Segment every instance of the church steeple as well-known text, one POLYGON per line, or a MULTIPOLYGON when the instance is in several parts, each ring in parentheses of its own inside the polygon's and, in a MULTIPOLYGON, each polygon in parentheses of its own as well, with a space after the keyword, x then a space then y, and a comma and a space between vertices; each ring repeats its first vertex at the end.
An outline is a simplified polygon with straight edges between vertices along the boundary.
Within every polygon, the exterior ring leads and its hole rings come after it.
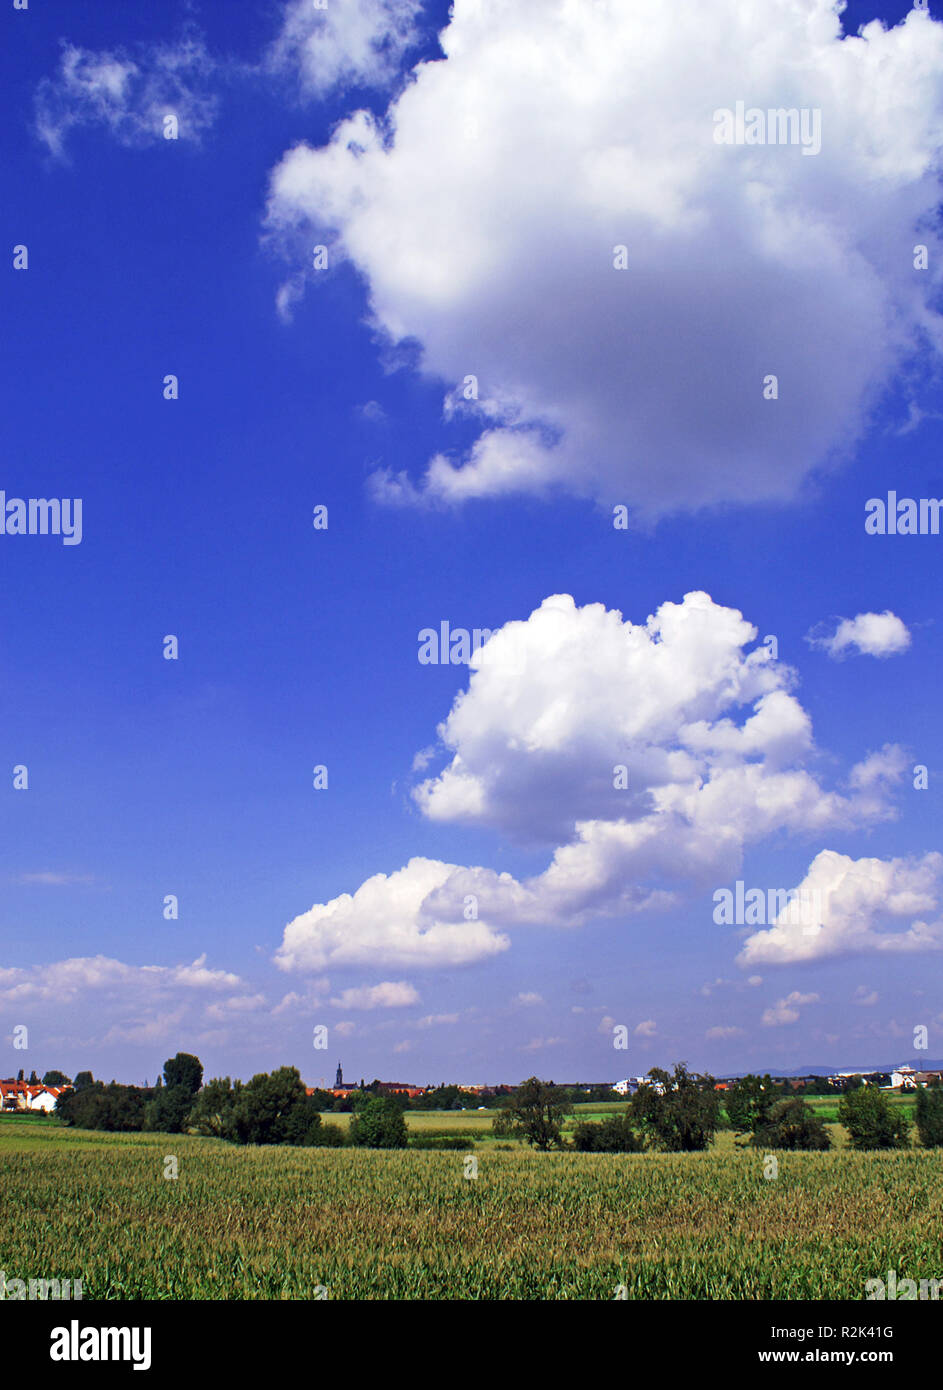
POLYGON ((335 1086, 339 1089, 343 1084, 342 1068, 339 1061, 337 1068, 335 1086))

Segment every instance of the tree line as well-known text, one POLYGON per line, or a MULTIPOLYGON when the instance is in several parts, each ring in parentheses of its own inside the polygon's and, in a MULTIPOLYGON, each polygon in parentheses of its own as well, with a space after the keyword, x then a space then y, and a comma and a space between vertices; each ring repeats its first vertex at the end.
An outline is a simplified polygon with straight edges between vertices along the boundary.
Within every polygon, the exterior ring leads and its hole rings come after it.
POLYGON ((237 1144, 285 1144, 336 1148, 346 1143, 366 1147, 406 1147, 407 1131, 402 1105, 396 1097, 364 1093, 346 1133, 340 1126, 322 1121, 325 1100, 334 1101, 329 1092, 308 1093, 297 1068, 286 1067, 253 1076, 248 1083, 217 1077, 203 1084, 203 1064, 193 1054, 179 1053, 165 1062, 162 1076, 154 1087, 139 1087, 95 1080, 90 1071, 77 1074, 73 1089, 57 1098, 56 1113, 67 1126, 116 1132, 151 1131, 167 1133, 191 1132, 221 1138, 237 1144))
MULTIPOLYGON (((684 1062, 676 1064, 671 1073, 654 1067, 621 1112, 597 1121, 579 1121, 568 1143, 563 1134, 563 1120, 574 1108, 564 1089, 531 1076, 492 1122, 495 1134, 519 1136, 539 1150, 571 1148, 585 1152, 689 1152, 709 1149, 719 1128, 725 1124, 735 1131, 737 1143, 767 1150, 827 1150, 832 1142, 826 1125, 801 1096, 769 1076, 747 1075, 720 1092, 714 1076, 689 1072, 684 1062)), ((909 1148, 912 1121, 878 1087, 859 1083, 842 1089, 837 1116, 848 1132, 852 1148, 859 1150, 909 1148)), ((920 1143, 925 1147, 943 1147, 943 1088, 937 1083, 917 1090, 916 1123, 920 1143)))
MULTIPOLYGON (((322 1117, 333 1109, 335 1098, 327 1091, 308 1092, 296 1067, 286 1067, 253 1076, 249 1082, 217 1077, 203 1084, 203 1064, 193 1054, 179 1053, 167 1060, 154 1088, 98 1082, 88 1070, 77 1074, 72 1089, 59 1096, 55 1112, 67 1126, 110 1131, 190 1132, 242 1144, 284 1144, 314 1147, 404 1148, 410 1140, 405 1117, 406 1098, 363 1087, 348 1097, 353 1112, 346 1131, 322 1117)), ((720 1092, 712 1075, 691 1072, 682 1061, 670 1072, 657 1067, 619 1111, 599 1121, 580 1120, 567 1139, 562 1121, 574 1112, 573 1090, 532 1077, 507 1092, 491 1126, 496 1137, 520 1137, 539 1150, 570 1148, 584 1152, 691 1152, 709 1148, 719 1127, 733 1128, 739 1144, 765 1149, 826 1150, 832 1142, 826 1125, 799 1094, 768 1076, 747 1075, 720 1092)), ((912 1122, 878 1087, 857 1083, 843 1089, 837 1117, 847 1129, 852 1147, 860 1150, 909 1148, 912 1122)), ((943 1086, 935 1084, 917 1090, 915 1121, 921 1145, 943 1148, 943 1086)), ((413 1137, 414 1146, 468 1148, 466 1136, 413 1137)))

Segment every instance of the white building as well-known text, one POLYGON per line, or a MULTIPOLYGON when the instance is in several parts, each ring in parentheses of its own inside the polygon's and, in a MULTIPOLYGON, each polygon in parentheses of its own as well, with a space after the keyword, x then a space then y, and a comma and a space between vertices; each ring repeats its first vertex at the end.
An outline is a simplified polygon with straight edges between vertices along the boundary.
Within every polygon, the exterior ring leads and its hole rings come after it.
POLYGON ((64 1088, 9 1080, 0 1082, 0 1109, 6 1112, 38 1111, 48 1113, 54 1110, 58 1098, 64 1088))
POLYGON ((30 1097, 28 1108, 32 1111, 42 1111, 48 1113, 55 1109, 56 1104, 60 1089, 43 1087, 30 1097))

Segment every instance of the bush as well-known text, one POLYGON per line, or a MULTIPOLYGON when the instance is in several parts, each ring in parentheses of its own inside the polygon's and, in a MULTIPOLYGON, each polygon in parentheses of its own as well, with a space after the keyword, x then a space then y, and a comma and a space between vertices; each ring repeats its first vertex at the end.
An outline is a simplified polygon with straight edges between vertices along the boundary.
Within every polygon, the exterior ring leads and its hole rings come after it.
POLYGON ((939 1085, 918 1088, 916 1099, 916 1121, 920 1143, 925 1147, 943 1147, 943 1088, 939 1085))
POLYGON ((756 1148, 794 1150, 828 1150, 831 1144, 829 1135, 822 1120, 798 1097, 780 1100, 772 1106, 765 1121, 758 1125, 749 1142, 756 1148))
POLYGON ((284 1136, 281 1142, 298 1146, 316 1146, 322 1125, 320 1110, 316 1098, 305 1095, 291 1106, 284 1120, 284 1136))
POLYGON ((341 1147, 345 1145, 346 1141, 344 1130, 338 1125, 328 1122, 322 1122, 318 1128, 310 1132, 306 1143, 311 1146, 318 1147, 341 1147))
POLYGON ((845 1092, 839 1104, 838 1117, 848 1130, 853 1148, 860 1150, 909 1148, 910 1120, 892 1107, 886 1095, 875 1086, 863 1085, 845 1092))
POLYGON ((381 1148, 405 1148, 408 1144, 408 1133, 401 1104, 392 1097, 378 1097, 368 1101, 352 1118, 349 1131, 350 1143, 358 1147, 381 1148))
POLYGON ((575 1128, 572 1142, 575 1149, 585 1152, 641 1152, 644 1146, 642 1140, 632 1127, 630 1114, 608 1116, 599 1123, 580 1121, 575 1128))

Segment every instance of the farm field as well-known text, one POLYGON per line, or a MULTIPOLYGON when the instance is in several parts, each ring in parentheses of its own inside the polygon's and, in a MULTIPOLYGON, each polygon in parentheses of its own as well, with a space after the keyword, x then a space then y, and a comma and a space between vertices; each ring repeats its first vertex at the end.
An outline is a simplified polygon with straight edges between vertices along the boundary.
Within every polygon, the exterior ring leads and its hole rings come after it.
POLYGON ((779 1177, 765 1181, 761 1152, 735 1151, 728 1132, 709 1153, 682 1155, 537 1154, 519 1145, 508 1151, 476 1147, 478 1178, 465 1179, 463 1153, 234 1147, 199 1137, 77 1131, 44 1120, 8 1122, 0 1119, 0 1167, 5 1215, 0 1231, 0 1267, 9 1278, 82 1278, 85 1299, 311 1299, 320 1286, 334 1299, 612 1299, 618 1285, 642 1299, 862 1299, 866 1280, 894 1268, 901 1277, 943 1278, 943 1160, 936 1152, 779 1154, 779 1177), (166 1155, 179 1159, 178 1179, 163 1177, 166 1155))
MULTIPOLYGON (((404 1112, 409 1133, 418 1139, 435 1136, 461 1136, 473 1140, 475 1147, 499 1143, 503 1148, 520 1146, 521 1141, 506 1138, 496 1139, 492 1130, 492 1123, 497 1109, 426 1111, 411 1110, 404 1112)), ((562 1128, 565 1135, 570 1134, 577 1122, 584 1120, 600 1120, 609 1114, 621 1112, 626 1108, 624 1103, 575 1105, 573 1115, 565 1118, 562 1128)), ((349 1126, 352 1115, 348 1112, 324 1112, 322 1118, 327 1123, 337 1124, 345 1132, 349 1126)))

